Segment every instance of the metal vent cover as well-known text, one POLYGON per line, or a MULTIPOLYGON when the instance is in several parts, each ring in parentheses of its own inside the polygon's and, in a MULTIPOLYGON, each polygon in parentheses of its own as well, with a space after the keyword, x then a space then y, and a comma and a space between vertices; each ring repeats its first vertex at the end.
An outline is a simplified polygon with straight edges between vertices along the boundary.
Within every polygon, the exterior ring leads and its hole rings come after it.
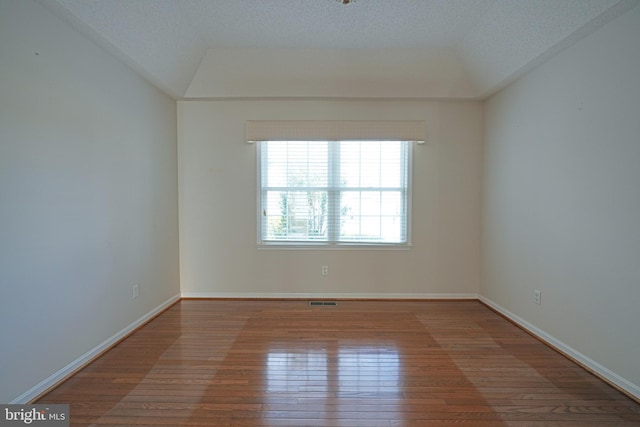
POLYGON ((336 301, 309 301, 308 305, 311 306, 336 306, 338 305, 336 301))

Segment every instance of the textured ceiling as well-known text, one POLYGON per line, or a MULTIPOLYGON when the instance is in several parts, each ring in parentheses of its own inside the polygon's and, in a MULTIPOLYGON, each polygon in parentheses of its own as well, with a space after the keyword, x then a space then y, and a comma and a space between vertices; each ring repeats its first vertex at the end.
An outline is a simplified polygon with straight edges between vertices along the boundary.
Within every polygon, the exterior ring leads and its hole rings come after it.
POLYGON ((358 0, 346 6, 332 0, 38 0, 74 26, 111 51, 159 87, 176 98, 184 98, 208 51, 218 49, 243 51, 260 49, 325 50, 355 49, 374 54, 386 49, 407 49, 424 53, 423 63, 428 63, 430 52, 437 52, 440 58, 444 49, 459 59, 459 74, 469 75, 475 86, 462 97, 478 97, 486 95, 555 51, 637 4, 640 0, 358 0))

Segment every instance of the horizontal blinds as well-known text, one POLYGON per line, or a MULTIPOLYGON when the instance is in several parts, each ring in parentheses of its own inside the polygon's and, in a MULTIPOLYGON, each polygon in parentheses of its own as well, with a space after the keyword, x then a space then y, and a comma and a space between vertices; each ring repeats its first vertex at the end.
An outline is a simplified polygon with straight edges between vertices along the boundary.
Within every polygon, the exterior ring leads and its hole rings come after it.
POLYGON ((405 141, 265 141, 260 143, 260 168, 262 243, 293 243, 368 244, 406 245, 408 241, 407 226, 408 219, 409 143, 405 141))
POLYGON ((320 121, 309 120, 305 121, 248 121, 246 128, 246 142, 269 141, 397 141, 409 141, 424 142, 426 138, 426 127, 424 121, 320 121))

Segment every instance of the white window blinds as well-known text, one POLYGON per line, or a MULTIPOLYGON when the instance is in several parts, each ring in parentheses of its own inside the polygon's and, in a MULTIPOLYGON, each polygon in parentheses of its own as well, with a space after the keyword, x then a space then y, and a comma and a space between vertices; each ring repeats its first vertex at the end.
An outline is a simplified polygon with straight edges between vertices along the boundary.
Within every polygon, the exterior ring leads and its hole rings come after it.
POLYGON ((259 239, 262 244, 292 243, 330 244, 408 245, 408 201, 409 197, 410 145, 408 141, 369 140, 351 141, 310 140, 306 141, 264 140, 259 144, 260 192, 259 239))

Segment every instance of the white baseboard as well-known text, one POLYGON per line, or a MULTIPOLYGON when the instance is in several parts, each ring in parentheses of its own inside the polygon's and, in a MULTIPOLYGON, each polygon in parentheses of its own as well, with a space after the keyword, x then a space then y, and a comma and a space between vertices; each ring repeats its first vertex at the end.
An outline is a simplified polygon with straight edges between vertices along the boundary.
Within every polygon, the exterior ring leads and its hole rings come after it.
POLYGON ((180 295, 175 295, 163 303, 117 333, 50 376, 15 398, 10 404, 26 404, 65 379, 73 373, 88 364, 96 357, 113 345, 131 333, 139 327, 170 306, 180 299, 180 295))
POLYGON ((605 381, 618 388, 637 400, 640 401, 640 386, 629 381, 561 341, 492 301, 480 295, 479 300, 543 341, 549 345, 592 372, 605 381))
POLYGON ((227 293, 205 292, 182 292, 182 298, 207 299, 223 299, 227 298, 232 299, 313 299, 409 299, 441 300, 448 299, 465 300, 467 299, 478 300, 478 294, 465 294, 453 293, 449 294, 429 293, 421 293, 417 294, 411 293, 227 293))

